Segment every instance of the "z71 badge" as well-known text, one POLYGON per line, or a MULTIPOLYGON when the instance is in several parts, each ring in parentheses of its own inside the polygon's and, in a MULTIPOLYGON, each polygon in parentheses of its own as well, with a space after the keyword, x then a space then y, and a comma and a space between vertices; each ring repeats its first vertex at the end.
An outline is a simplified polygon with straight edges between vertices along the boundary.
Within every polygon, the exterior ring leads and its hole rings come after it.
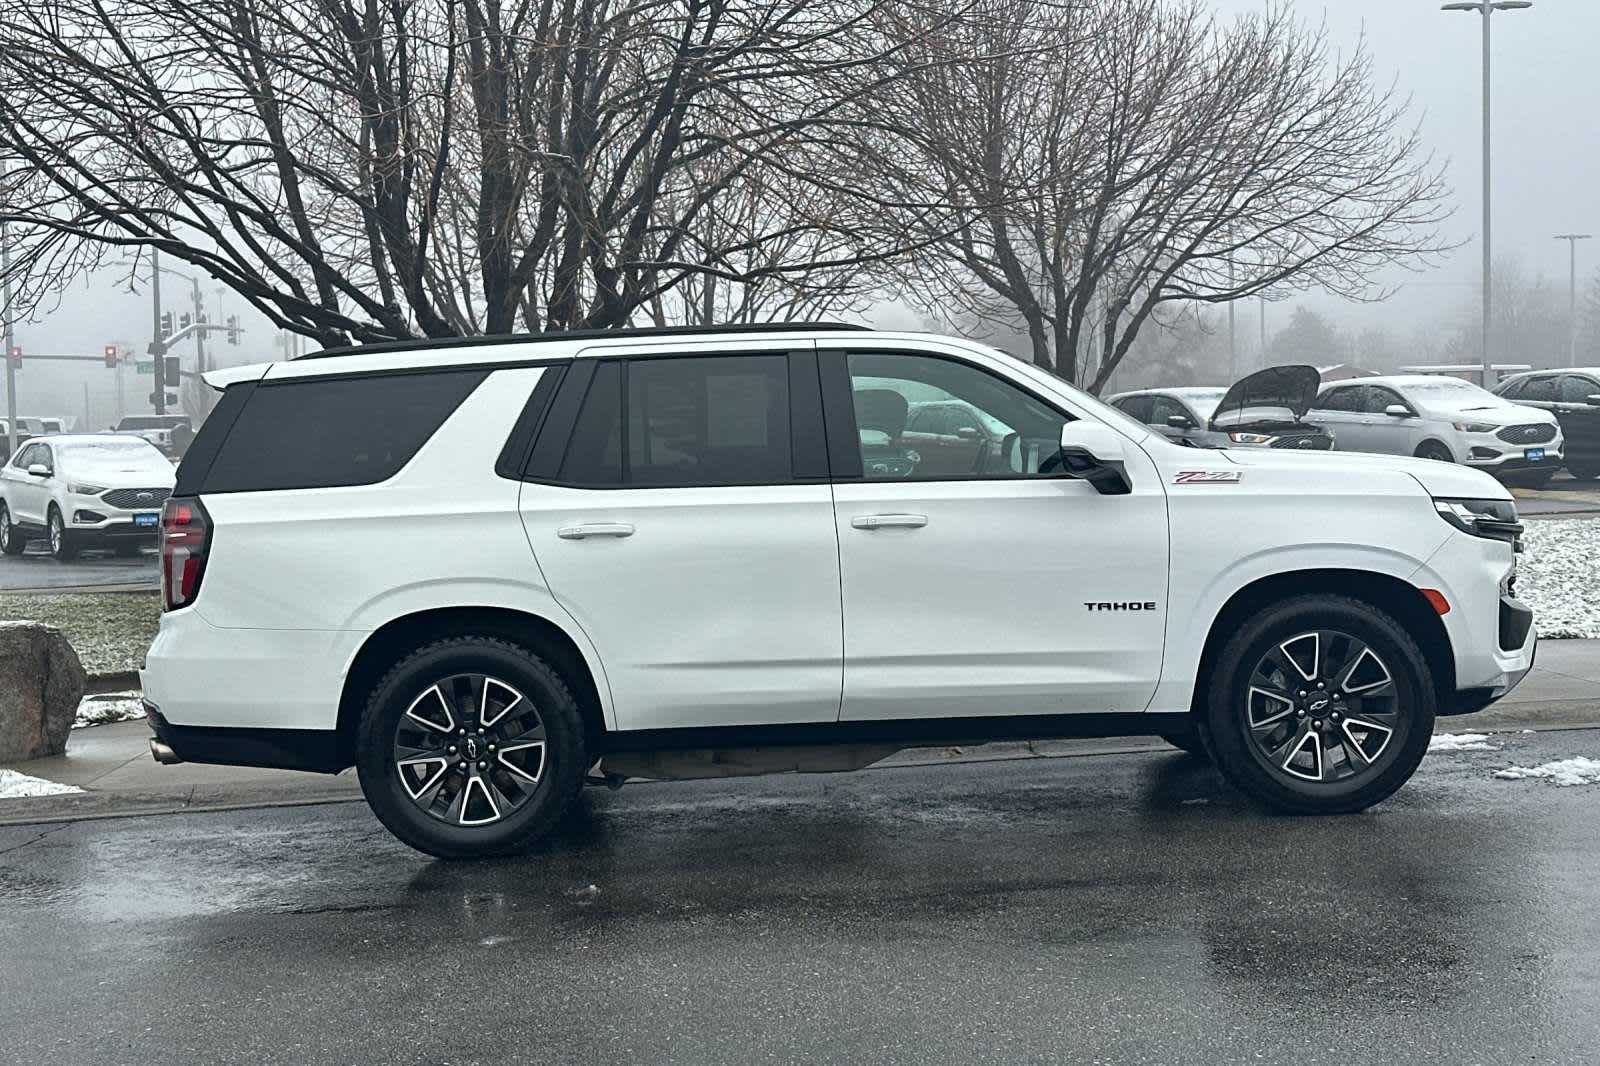
POLYGON ((1191 471, 1179 471, 1174 478, 1174 484, 1229 484, 1240 483, 1242 476, 1242 471, 1191 471))

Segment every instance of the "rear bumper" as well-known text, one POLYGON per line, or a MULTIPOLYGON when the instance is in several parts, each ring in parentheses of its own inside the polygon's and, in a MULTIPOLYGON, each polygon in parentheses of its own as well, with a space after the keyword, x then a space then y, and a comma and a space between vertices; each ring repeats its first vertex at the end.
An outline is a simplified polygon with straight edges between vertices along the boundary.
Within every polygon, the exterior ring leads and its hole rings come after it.
POLYGON ((157 762, 167 764, 186 762, 248 767, 275 768, 336 774, 349 764, 341 758, 336 730, 319 730, 176 726, 167 721, 156 704, 144 699, 145 714, 153 733, 150 752, 157 762))

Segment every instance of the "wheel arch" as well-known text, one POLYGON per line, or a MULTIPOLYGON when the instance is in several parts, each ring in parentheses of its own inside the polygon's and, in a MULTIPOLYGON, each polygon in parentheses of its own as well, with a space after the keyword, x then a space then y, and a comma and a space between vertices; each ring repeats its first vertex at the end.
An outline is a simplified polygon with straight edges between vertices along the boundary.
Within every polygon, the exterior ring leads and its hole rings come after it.
POLYGON ((482 636, 513 642, 546 659, 572 690, 590 741, 607 732, 607 703, 601 693, 602 680, 573 636, 551 619, 529 612, 500 607, 462 606, 424 609, 391 619, 368 635, 350 661, 341 690, 337 717, 338 755, 344 766, 354 765, 356 734, 368 694, 390 666, 410 651, 439 639, 460 636, 482 636))
POLYGON ((1224 643, 1245 619, 1273 603, 1298 596, 1322 593, 1360 600, 1390 613, 1410 634, 1424 654, 1433 681, 1439 708, 1450 706, 1456 690, 1455 660, 1449 635, 1439 615, 1416 585, 1391 575, 1365 570, 1325 568, 1290 571, 1264 576, 1240 588, 1225 603, 1213 619, 1204 642, 1191 701, 1191 712, 1199 711, 1210 685, 1211 671, 1224 643))
POLYGON ((1458 463, 1462 460, 1457 456, 1456 450, 1447 440, 1434 436, 1429 436, 1418 442, 1413 452, 1413 457, 1422 458, 1424 449, 1431 445, 1436 445, 1446 451, 1451 457, 1451 461, 1458 463))

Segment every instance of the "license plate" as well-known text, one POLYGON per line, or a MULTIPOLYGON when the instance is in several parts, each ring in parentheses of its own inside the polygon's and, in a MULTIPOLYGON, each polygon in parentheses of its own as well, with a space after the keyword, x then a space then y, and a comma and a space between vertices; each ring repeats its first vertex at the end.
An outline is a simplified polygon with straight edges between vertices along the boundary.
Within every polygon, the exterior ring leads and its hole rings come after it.
POLYGON ((1544 459, 1545 455, 1545 448, 1530 448, 1525 450, 1525 459, 1532 461, 1539 461, 1544 459))
POLYGON ((140 513, 134 515, 134 525, 139 528, 154 528, 158 526, 159 522, 159 514, 155 513, 140 513))

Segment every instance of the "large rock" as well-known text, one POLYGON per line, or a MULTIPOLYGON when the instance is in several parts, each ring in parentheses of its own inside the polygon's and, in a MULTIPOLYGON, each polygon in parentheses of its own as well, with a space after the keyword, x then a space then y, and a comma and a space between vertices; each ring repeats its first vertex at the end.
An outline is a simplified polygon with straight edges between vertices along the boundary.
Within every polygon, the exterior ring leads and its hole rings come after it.
POLYGON ((0 767, 62 753, 85 689, 86 674, 77 654, 59 629, 34 622, 0 621, 0 767))

